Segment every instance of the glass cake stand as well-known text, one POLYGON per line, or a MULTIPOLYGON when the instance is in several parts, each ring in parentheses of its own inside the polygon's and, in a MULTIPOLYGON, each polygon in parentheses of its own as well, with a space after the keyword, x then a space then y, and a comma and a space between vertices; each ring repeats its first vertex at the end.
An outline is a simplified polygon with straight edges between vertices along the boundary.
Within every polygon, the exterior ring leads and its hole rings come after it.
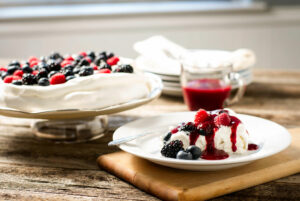
POLYGON ((159 97, 162 91, 163 85, 161 79, 156 75, 149 73, 144 73, 150 80, 150 94, 145 98, 133 100, 122 104, 114 105, 105 108, 83 109, 50 110, 49 111, 29 112, 22 111, 10 108, 0 108, 0 115, 18 118, 22 118, 35 119, 31 126, 34 135, 39 139, 49 140, 57 142, 67 143, 82 142, 97 139, 103 137, 107 129, 108 121, 108 115, 132 109, 150 102, 159 97))

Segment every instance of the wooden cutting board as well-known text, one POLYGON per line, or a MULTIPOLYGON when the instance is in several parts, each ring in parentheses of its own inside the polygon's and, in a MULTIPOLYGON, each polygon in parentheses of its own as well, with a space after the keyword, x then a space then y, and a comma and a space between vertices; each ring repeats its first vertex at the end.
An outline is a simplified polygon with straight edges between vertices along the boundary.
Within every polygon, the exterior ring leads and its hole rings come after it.
POLYGON ((292 144, 284 151, 273 156, 259 160, 244 166, 226 170, 207 172, 197 172, 174 169, 154 164, 148 161, 134 156, 125 152, 118 152, 100 156, 97 160, 100 167, 125 180, 139 188, 164 200, 178 200, 182 201, 205 200, 257 185, 273 180, 300 172, 300 128, 296 128, 289 130, 292 135, 292 144))

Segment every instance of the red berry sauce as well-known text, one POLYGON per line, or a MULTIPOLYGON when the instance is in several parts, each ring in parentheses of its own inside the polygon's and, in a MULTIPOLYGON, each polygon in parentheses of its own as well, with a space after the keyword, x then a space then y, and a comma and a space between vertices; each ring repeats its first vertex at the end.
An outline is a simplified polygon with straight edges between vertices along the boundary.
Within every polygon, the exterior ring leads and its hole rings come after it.
POLYGON ((251 151, 257 150, 259 147, 258 145, 254 144, 248 144, 248 150, 251 151))

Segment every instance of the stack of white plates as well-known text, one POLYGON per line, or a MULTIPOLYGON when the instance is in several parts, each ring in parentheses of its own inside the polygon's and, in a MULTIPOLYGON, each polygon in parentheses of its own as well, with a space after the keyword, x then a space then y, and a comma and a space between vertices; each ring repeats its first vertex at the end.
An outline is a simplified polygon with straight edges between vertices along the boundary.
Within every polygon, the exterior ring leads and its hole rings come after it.
MULTIPOLYGON (((151 62, 147 61, 148 60, 141 56, 136 59, 135 63, 136 67, 143 71, 153 73, 157 75, 162 79, 164 86, 162 93, 166 95, 175 96, 182 96, 182 92, 180 82, 180 67, 179 69, 177 65, 173 68, 164 68, 164 66, 155 66, 151 65, 151 62)), ((245 85, 251 84, 252 80, 252 71, 251 67, 246 67, 236 71, 241 76, 239 77, 243 79, 245 85)), ((216 55, 218 57, 225 56, 229 54, 230 53, 226 51, 202 50, 203 52, 216 55)), ((237 88, 238 86, 233 84, 232 88, 237 88)))

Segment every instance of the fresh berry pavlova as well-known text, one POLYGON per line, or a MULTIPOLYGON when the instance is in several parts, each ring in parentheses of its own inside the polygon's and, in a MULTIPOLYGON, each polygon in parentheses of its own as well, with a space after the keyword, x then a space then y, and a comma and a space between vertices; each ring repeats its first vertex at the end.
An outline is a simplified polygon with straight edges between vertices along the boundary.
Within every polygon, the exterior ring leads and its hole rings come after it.
POLYGON ((48 110, 71 109, 81 109, 102 108, 127 102, 133 100, 147 97, 150 92, 150 81, 141 73, 134 72, 134 68, 129 64, 129 60, 118 57, 112 53, 100 52, 102 53, 88 52, 82 52, 75 55, 63 56, 58 53, 53 53, 47 57, 38 58, 36 57, 30 57, 26 62, 11 61, 7 67, 0 67, 1 76, 0 91, 0 107, 6 107, 20 110, 28 112, 36 112, 48 110))
POLYGON ((164 145, 161 150, 161 154, 165 157, 190 160, 201 158, 207 160, 219 160, 228 158, 232 154, 243 154, 258 149, 258 146, 249 142, 249 134, 241 120, 237 118, 235 113, 231 110, 227 109, 222 110, 208 111, 201 109, 195 114, 194 122, 184 122, 175 127, 171 127, 168 133, 164 136, 163 141, 164 145))

